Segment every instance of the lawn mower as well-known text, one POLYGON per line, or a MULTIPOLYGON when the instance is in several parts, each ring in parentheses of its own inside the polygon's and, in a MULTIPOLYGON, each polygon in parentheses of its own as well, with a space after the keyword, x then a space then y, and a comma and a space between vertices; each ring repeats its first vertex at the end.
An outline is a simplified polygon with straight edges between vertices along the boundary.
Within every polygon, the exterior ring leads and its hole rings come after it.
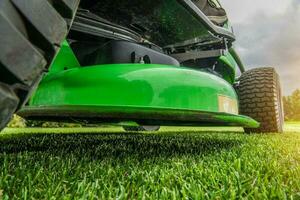
MULTIPOLYGON (((122 125, 126 131, 156 131, 161 126, 243 126, 246 132, 283 132, 283 113, 279 77, 274 68, 257 68, 246 71, 244 66, 233 46, 235 37, 229 20, 218 21, 219 17, 211 17, 197 5, 197 1, 185 0, 151 0, 111 1, 107 0, 97 1, 89 0, 77 1, 59 0, 55 1, 13 0, 2 0, 0 4, 0 36, 1 46, 4 51, 0 53, 0 70, 1 74, 0 93, 1 127, 2 129, 16 110, 21 117, 32 120, 59 121, 68 121, 86 123, 101 123, 122 125)), ((222 11, 218 2, 211 0, 205 1, 213 8, 222 11)))

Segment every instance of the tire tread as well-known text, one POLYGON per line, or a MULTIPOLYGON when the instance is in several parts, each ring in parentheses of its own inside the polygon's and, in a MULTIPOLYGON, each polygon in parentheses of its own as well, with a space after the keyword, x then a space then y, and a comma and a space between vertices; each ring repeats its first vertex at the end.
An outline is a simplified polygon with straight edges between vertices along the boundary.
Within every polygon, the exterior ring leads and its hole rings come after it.
POLYGON ((70 26, 77 10, 80 0, 0 0, 0 41, 1 45, 0 58, 0 106, 0 130, 4 127, 8 120, 17 109, 24 104, 33 87, 37 84, 40 78, 50 65, 58 52, 63 41, 67 35, 70 26), (10 112, 5 108, 10 108, 10 112), (17 106, 14 105, 18 102, 17 106), (6 107, 2 105, 7 105, 6 107))
POLYGON ((268 133, 272 132, 275 133, 279 133, 283 132, 283 125, 281 101, 281 90, 280 86, 279 77, 274 68, 265 67, 263 68, 258 68, 250 70, 242 74, 237 90, 240 102, 240 108, 241 114, 251 117, 261 123, 260 128, 256 129, 245 129, 245 133, 268 133))

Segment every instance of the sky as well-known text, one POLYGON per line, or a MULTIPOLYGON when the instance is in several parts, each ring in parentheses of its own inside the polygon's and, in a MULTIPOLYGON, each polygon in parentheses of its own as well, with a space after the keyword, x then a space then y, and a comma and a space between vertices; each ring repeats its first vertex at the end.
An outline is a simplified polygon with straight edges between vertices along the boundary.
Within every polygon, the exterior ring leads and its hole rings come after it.
POLYGON ((289 95, 296 89, 300 89, 300 0, 220 0, 223 6, 226 10, 234 30, 237 40, 235 43, 236 48, 248 69, 256 67, 261 67, 268 66, 275 67, 281 77, 281 81, 284 95, 289 95))

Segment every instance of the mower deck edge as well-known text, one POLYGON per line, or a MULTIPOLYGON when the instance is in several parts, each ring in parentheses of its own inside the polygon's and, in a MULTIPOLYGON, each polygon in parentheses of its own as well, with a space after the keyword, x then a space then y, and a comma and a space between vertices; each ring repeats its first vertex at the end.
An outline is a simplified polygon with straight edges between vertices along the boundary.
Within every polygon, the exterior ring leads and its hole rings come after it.
POLYGON ((116 123, 130 121, 145 125, 190 126, 239 126, 247 128, 255 128, 259 127, 259 123, 250 117, 239 115, 235 115, 226 113, 206 112, 194 110, 186 110, 167 108, 136 107, 126 106, 79 106, 74 105, 70 106, 44 106, 32 107, 28 106, 21 110, 18 114, 23 117, 29 119, 56 121, 80 121, 94 123, 92 122, 105 123, 109 122, 116 123))

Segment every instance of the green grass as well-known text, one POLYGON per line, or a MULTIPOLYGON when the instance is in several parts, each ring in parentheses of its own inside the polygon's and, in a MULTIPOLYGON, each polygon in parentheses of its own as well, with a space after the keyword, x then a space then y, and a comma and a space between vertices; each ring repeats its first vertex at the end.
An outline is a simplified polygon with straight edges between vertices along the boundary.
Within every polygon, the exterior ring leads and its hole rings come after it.
POLYGON ((251 199, 300 199, 300 124, 292 123, 287 125, 285 134, 255 135, 247 135, 240 133, 241 129, 164 128, 158 133, 141 134, 137 133, 124 133, 118 128, 97 129, 93 128, 65 129, 6 129, 0 137, 0 193, 3 199, 147 199, 238 199, 242 198, 251 199))

